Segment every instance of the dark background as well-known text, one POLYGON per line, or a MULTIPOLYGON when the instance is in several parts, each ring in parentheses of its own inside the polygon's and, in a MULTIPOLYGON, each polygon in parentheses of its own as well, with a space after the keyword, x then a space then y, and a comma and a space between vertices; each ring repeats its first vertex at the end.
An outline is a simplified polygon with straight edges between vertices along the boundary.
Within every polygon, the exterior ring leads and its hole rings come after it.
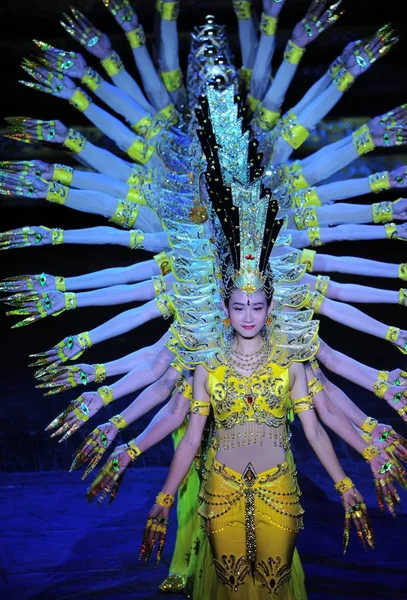
MULTIPOLYGON (((5 317, 3 306, 0 311, 1 360, 0 365, 0 469, 7 471, 31 471, 65 469, 69 466, 73 452, 87 432, 126 406, 132 397, 123 398, 96 416, 74 436, 74 440, 58 445, 43 432, 44 427, 77 396, 76 390, 45 398, 35 389, 31 369, 27 367, 29 354, 48 349, 68 334, 89 330, 130 306, 84 308, 10 332, 14 317, 5 317)), ((373 116, 387 111, 407 101, 405 54, 407 48, 406 21, 401 16, 400 2, 392 0, 386 2, 343 2, 346 14, 308 49, 286 102, 286 109, 321 75, 349 41, 373 34, 379 26, 391 21, 398 29, 402 39, 389 55, 380 60, 365 74, 327 117, 325 127, 318 130, 296 156, 300 157, 314 150, 322 142, 329 142, 373 116)), ((60 119, 66 124, 84 130, 88 137, 96 135, 83 116, 62 101, 19 85, 18 78, 28 78, 19 66, 21 59, 30 54, 32 38, 46 41, 58 47, 82 52, 82 48, 65 33, 58 21, 70 3, 58 0, 51 2, 37 1, 5 2, 0 5, 0 67, 2 75, 2 103, 0 125, 0 158, 13 160, 34 158, 71 164, 71 157, 59 150, 19 144, 3 137, 4 125, 3 117, 20 115, 48 119, 60 119)), ((123 248, 94 246, 60 246, 22 249, 0 253, 1 277, 27 273, 47 273, 70 276, 150 258, 145 252, 133 253, 123 248)), ((0 196, 0 231, 31 224, 68 229, 106 224, 103 218, 82 213, 36 200, 0 196)), ((352 330, 337 323, 327 322, 321 318, 321 336, 334 347, 373 367, 390 369, 407 365, 406 358, 387 342, 352 330)), ((240 58, 236 44, 236 21, 229 1, 198 2, 182 0, 179 25, 182 66, 186 64, 191 28, 202 23, 206 14, 214 14, 217 22, 226 24, 239 66, 240 58)), ((81 360, 91 363, 112 360, 155 341, 168 325, 164 322, 153 322, 128 334, 103 343, 87 351, 81 360)), ((323 248, 323 253, 367 257, 394 263, 407 262, 406 243, 383 241, 378 242, 332 244, 323 248)), ((97 27, 109 35, 128 68, 137 78, 128 46, 113 18, 100 1, 87 0, 74 3, 97 27)), ((404 149, 387 149, 361 159, 340 177, 357 176, 407 163, 404 149)), ((394 412, 371 394, 341 379, 340 384, 366 412, 396 425, 401 434, 406 428, 394 412)), ((281 14, 274 65, 278 64, 292 27, 306 12, 308 2, 288 0, 281 14)), ((359 305, 368 314, 390 325, 404 327, 406 309, 398 306, 359 305)), ((171 454, 171 444, 168 440, 142 457, 145 465, 167 464, 171 454)), ((137 2, 135 7, 151 42, 154 2, 137 2)), ((354 282, 396 290, 402 285, 401 281, 369 278, 353 278, 354 282)), ((126 440, 147 424, 150 414, 126 431, 126 440)), ((351 282, 352 278, 332 274, 333 280, 351 282)), ((371 203, 377 200, 367 195, 356 201, 371 203)), ((339 452, 346 451, 333 435, 339 452)), ((385 198, 395 199, 399 196, 389 192, 385 198)), ((88 62, 96 67, 90 55, 85 55, 88 62)), ((100 143, 110 145, 106 140, 100 138, 100 143)), ((298 444, 303 448, 300 434, 298 444)))

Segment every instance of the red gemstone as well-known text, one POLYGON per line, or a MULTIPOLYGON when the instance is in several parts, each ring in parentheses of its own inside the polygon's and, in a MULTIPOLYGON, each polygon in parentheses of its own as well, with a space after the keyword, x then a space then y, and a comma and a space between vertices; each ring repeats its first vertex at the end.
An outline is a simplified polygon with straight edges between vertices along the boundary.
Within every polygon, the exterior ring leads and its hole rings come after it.
POLYGON ((251 396, 246 396, 246 399, 249 405, 251 405, 253 402, 253 397, 251 396))
POLYGON ((255 258, 251 253, 247 255, 245 257, 246 260, 255 260, 255 258))

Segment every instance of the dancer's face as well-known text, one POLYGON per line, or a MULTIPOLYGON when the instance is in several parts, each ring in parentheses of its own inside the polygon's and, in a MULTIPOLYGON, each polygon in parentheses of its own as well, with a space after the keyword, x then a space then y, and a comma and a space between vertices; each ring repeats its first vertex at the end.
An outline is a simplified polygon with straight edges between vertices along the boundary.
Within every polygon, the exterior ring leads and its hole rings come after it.
POLYGON ((240 335, 245 338, 252 338, 260 333, 265 324, 267 314, 270 310, 264 293, 259 290, 250 295, 245 294, 241 289, 234 291, 229 300, 227 310, 233 329, 240 335))

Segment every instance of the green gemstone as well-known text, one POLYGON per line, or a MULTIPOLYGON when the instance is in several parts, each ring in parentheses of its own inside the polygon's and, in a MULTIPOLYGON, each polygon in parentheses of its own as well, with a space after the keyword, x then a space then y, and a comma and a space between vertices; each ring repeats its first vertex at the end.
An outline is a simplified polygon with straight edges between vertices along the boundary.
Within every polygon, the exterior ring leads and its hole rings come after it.
POLYGON ((41 233, 37 233, 35 236, 35 243, 37 244, 41 242, 43 237, 41 233))
POLYGON ((41 287, 44 287, 46 283, 47 279, 46 274, 42 272, 39 278, 39 282, 41 287))
POLYGON ((389 433, 390 432, 384 432, 379 438, 380 441, 382 442, 386 441, 387 437, 388 439, 389 433))
POLYGON ((86 404, 81 402, 80 409, 86 416, 89 416, 89 410, 86 404))
POLYGON ((107 437, 103 432, 100 436, 100 440, 103 446, 106 447, 108 444, 108 439, 107 437))
POLYGON ((402 396, 401 392, 400 392, 396 394, 395 394, 393 398, 393 402, 396 403, 398 403, 400 400, 402 396))
POLYGON ((112 459, 112 466, 113 470, 117 473, 118 472, 120 468, 119 463, 117 458, 113 458, 115 459, 112 459))
POLYGON ((400 386, 400 379, 397 378, 394 382, 395 387, 396 386, 400 386))
POLYGON ((49 310, 52 308, 52 304, 50 299, 47 295, 45 299, 45 300, 44 304, 45 302, 45 307, 48 311, 49 310))
POLYGON ((63 69, 67 69, 71 68, 74 64, 75 63, 71 60, 67 60, 63 62, 62 61, 61 68, 63 69))
POLYGON ((80 376, 81 382, 84 386, 85 385, 88 383, 88 379, 86 373, 85 373, 82 371, 80 371, 80 376))
POLYGON ((73 345, 74 345, 74 341, 72 336, 69 336, 67 340, 66 344, 68 348, 68 349, 72 349, 73 345))

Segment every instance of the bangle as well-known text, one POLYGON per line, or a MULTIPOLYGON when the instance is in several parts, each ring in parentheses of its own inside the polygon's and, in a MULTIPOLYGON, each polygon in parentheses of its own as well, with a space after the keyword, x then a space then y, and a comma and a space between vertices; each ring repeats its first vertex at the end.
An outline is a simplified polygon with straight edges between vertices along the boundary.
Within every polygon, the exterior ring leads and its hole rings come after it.
POLYGON ((370 434, 372 433, 372 432, 378 424, 378 421, 372 417, 368 416, 362 424, 360 428, 363 432, 370 434))
POLYGON ((171 317, 174 313, 174 307, 173 303, 168 294, 161 294, 155 298, 156 303, 164 319, 166 320, 171 317))
POLYGON ((106 368, 104 364, 96 364, 94 365, 95 371, 95 381, 96 383, 100 383, 104 381, 107 377, 106 368))
POLYGON ((109 220, 109 221, 119 225, 127 229, 131 229, 134 225, 137 219, 140 207, 139 205, 120 199, 113 215, 109 220))
POLYGON ((381 202, 372 204, 372 215, 374 223, 379 224, 393 221, 393 203, 390 201, 385 201, 381 202))
POLYGON ((80 89, 76 89, 75 91, 69 100, 69 103, 80 112, 85 112, 93 101, 87 93, 80 89))
MULTIPOLYGON (((78 342, 82 349, 86 349, 92 346, 93 345, 90 336, 89 332, 84 332, 77 335, 78 342)), ((74 358, 73 356, 72 359, 74 358)))
POLYGON ((298 122, 298 118, 293 112, 289 111, 287 114, 282 117, 281 122, 281 130, 280 134, 283 138, 292 148, 297 149, 305 142, 309 135, 309 131, 298 122))
POLYGON ((105 386, 101 386, 103 387, 98 388, 97 392, 100 396, 101 397, 104 404, 104 406, 106 406, 112 402, 114 401, 113 391, 111 387, 105 386))
POLYGON ((308 390, 311 397, 312 397, 325 389, 319 378, 315 376, 315 377, 308 381, 308 390))
POLYGON ((341 495, 355 487, 353 482, 349 477, 345 477, 345 478, 334 484, 334 487, 337 492, 341 495))
POLYGON ((387 331, 386 334, 385 339, 393 343, 396 343, 398 339, 400 333, 400 329, 396 327, 392 326, 390 326, 387 331))
POLYGON ((314 404, 311 396, 307 394, 307 396, 293 400, 293 410, 295 414, 301 413, 311 409, 314 409, 314 404))
POLYGON ((323 295, 324 296, 326 296, 328 289, 330 278, 330 276, 318 275, 316 280, 315 287, 315 291, 317 291, 323 295))
POLYGON ((135 29, 125 33, 127 39, 132 49, 137 49, 145 45, 146 39, 145 33, 142 25, 138 25, 135 29))
POLYGON ((242 86, 242 87, 247 89, 251 86, 250 85, 252 74, 252 69, 242 66, 239 70, 238 74, 239 82, 242 86))
POLYGON ((175 369, 180 373, 182 374, 182 373, 184 369, 183 365, 178 357, 176 357, 170 364, 171 367, 175 369))
POLYGON ((303 230, 307 229, 311 227, 318 227, 319 224, 316 212, 316 208, 313 206, 307 206, 303 208, 297 208, 294 212, 294 221, 296 226, 298 230, 303 230))
POLYGON ((52 180, 63 185, 68 186, 71 184, 73 176, 73 168, 69 166, 60 164, 54 164, 54 167, 52 176, 52 180))
POLYGON ((100 75, 92 68, 88 67, 85 73, 80 81, 91 91, 94 91, 98 89, 102 83, 102 79, 100 75))
POLYGON ((74 153, 79 154, 83 149, 87 141, 85 137, 77 131, 73 129, 69 129, 68 134, 62 145, 70 150, 74 153))
POLYGON ((392 223, 386 223, 384 226, 387 240, 388 239, 397 239, 396 230, 396 226, 394 222, 390 222, 392 223))
POLYGON ((64 292, 66 291, 66 287, 65 278, 61 276, 56 276, 55 279, 55 289, 59 291, 64 292))
POLYGON ((113 416, 108 420, 120 431, 126 428, 128 424, 124 418, 121 414, 118 414, 113 416))
POLYGON ((369 443, 370 442, 374 439, 373 438, 370 433, 363 432, 361 437, 362 437, 363 440, 369 443))
POLYGON ((166 291, 167 289, 166 283, 163 275, 160 275, 156 276, 152 276, 151 278, 156 296, 158 296, 162 293, 166 291))
POLYGON ((256 110, 255 119, 256 124, 262 129, 267 131, 272 130, 275 126, 281 115, 281 112, 272 111, 268 109, 260 102, 257 106, 256 110))
POLYGON ((203 416, 207 416, 210 414, 210 410, 211 406, 210 401, 191 400, 189 412, 192 414, 195 414, 203 416))
POLYGON ((270 36, 275 35, 277 26, 277 17, 269 16, 267 15, 263 12, 261 16, 260 27, 260 32, 265 35, 270 36))
POLYGON ((137 185, 141 186, 147 183, 152 183, 153 179, 153 170, 150 168, 140 167, 139 165, 135 165, 132 169, 131 173, 126 183, 129 185, 137 185))
POLYGON ((403 279, 401 280, 407 281, 407 263, 402 263, 399 265, 398 272, 398 278, 403 279))
POLYGON ((164 121, 164 126, 169 127, 178 124, 179 120, 179 115, 173 103, 171 103, 156 113, 155 117, 155 121, 158 122, 164 121))
POLYGON ((136 459, 136 458, 142 454, 142 452, 136 444, 134 440, 130 440, 127 444, 128 449, 127 450, 128 453, 133 463, 136 459))
POLYGON ((334 77, 332 81, 333 85, 341 92, 343 93, 349 90, 352 84, 354 83, 355 79, 351 73, 344 67, 341 67, 334 77))
POLYGON ((381 381, 388 381, 389 376, 389 372, 384 370, 379 370, 378 373, 377 379, 381 381))
POLYGON ((48 187, 45 199, 50 202, 59 204, 64 205, 67 199, 69 188, 65 186, 54 181, 48 183, 48 187))
POLYGON ((147 205, 147 202, 145 197, 138 186, 129 186, 127 194, 125 200, 130 202, 131 203, 137 204, 145 206, 147 205))
POLYGON ((174 2, 163 2, 161 5, 161 16, 162 20, 170 21, 174 21, 178 18, 179 12, 179 1, 174 2))
POLYGON ((254 113, 256 109, 260 102, 261 101, 250 94, 248 94, 247 97, 247 102, 250 112, 254 113))
POLYGON ((122 71, 124 67, 123 63, 120 57, 116 51, 113 51, 111 55, 105 59, 101 60, 101 63, 105 70, 107 74, 111 77, 113 77, 122 71))
POLYGON ((162 274, 165 275, 171 273, 171 270, 170 261, 165 251, 153 256, 154 259, 157 263, 160 269, 162 274))
POLYGON ((383 399, 384 396, 389 387, 389 383, 383 380, 379 379, 373 383, 373 391, 376 396, 382 399, 383 399))
POLYGON ((324 299, 324 296, 317 291, 315 291, 311 293, 309 301, 309 308, 310 308, 317 313, 319 312, 322 303, 324 299))
POLYGON ((64 243, 64 230, 59 228, 55 228, 53 229, 52 230, 52 245, 60 245, 64 243))
POLYGON ((154 151, 154 147, 150 145, 144 140, 141 138, 136 138, 135 140, 126 151, 129 156, 136 161, 142 164, 146 164, 150 159, 154 151))
POLYGON ((298 65, 300 62, 305 52, 305 48, 300 47, 293 42, 292 40, 288 40, 284 52, 284 59, 291 64, 298 65))
POLYGON ((407 306, 407 289, 405 288, 400 288, 399 293, 398 304, 402 305, 403 306, 407 306))
POLYGON ((175 500, 175 499, 173 495, 161 492, 157 495, 156 500, 156 504, 166 508, 171 508, 175 500))
POLYGON ((311 247, 318 247, 323 245, 323 242, 321 241, 320 232, 320 228, 318 227, 312 227, 308 229, 308 235, 311 247))
POLYGON ((157 121, 148 115, 147 115, 135 124, 130 127, 136 133, 142 137, 148 140, 152 139, 156 136, 163 130, 165 126, 165 122, 161 119, 157 121))
POLYGON ((321 206, 321 201, 319 200, 317 192, 315 187, 299 189, 291 193, 291 201, 292 207, 303 208, 309 206, 321 206))
POLYGON ((165 87, 168 92, 175 92, 179 90, 183 85, 183 80, 182 73, 179 67, 175 69, 170 71, 160 71, 160 76, 163 82, 165 87))
POLYGON ((361 454, 364 459, 368 462, 369 462, 374 458, 379 455, 379 450, 372 444, 371 444, 364 449, 361 454))
POLYGON ((129 245, 130 249, 144 249, 144 243, 145 235, 142 231, 138 230, 134 230, 130 231, 130 240, 129 245))
POLYGON ((250 19, 252 13, 251 8, 251 2, 247 0, 233 0, 233 8, 236 16, 238 20, 243 20, 250 19))
POLYGON ((178 392, 179 393, 183 396, 190 401, 192 400, 192 396, 193 392, 191 384, 186 380, 184 376, 181 376, 177 381, 175 385, 176 388, 178 392))
POLYGON ((296 161, 287 168, 287 177, 290 177, 289 187, 295 190, 299 190, 305 188, 310 188, 310 190, 315 190, 315 200, 314 204, 320 204, 315 188, 311 188, 303 175, 302 168, 299 161, 296 161))
POLYGON ((314 262, 316 253, 314 250, 308 249, 303 249, 300 258, 300 262, 306 265, 306 271, 311 273, 313 270, 314 262))
POLYGON ((366 124, 352 134, 352 142, 355 149, 358 155, 360 156, 372 151, 376 147, 366 124))
POLYGON ((368 179, 370 188, 373 193, 378 193, 383 190, 387 190, 391 188, 389 177, 389 171, 383 171, 379 172, 370 175, 368 179))
POLYGON ((64 294, 65 308, 67 310, 73 310, 77 308, 77 305, 76 294, 72 292, 65 292, 64 294))

